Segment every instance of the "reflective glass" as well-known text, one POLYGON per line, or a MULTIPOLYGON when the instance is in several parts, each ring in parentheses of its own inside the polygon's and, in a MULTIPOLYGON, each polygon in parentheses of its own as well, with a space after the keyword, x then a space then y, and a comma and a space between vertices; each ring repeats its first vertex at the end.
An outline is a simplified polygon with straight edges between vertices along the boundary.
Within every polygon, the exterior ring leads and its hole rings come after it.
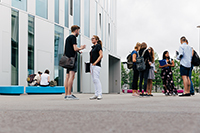
POLYGON ((85 36, 90 37, 90 0, 84 0, 84 32, 85 36))
POLYGON ((55 0, 55 23, 59 23, 59 0, 55 0))
POLYGON ((48 0, 36 0, 36 15, 38 15, 39 16, 47 19, 48 17, 48 0))
POLYGON ((12 0, 12 6, 18 8, 22 10, 27 11, 27 0, 12 0))

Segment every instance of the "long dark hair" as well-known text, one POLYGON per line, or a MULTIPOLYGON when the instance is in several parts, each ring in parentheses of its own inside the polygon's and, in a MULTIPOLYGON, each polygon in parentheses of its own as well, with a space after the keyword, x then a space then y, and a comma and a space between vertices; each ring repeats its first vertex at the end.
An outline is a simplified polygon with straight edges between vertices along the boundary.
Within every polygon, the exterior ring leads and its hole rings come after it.
POLYGON ((99 38, 98 36, 94 35, 93 36, 97 41, 97 43, 101 45, 102 48, 102 42, 99 38))
POLYGON ((163 54, 163 59, 170 59, 170 55, 169 57, 164 56, 167 54, 165 53, 170 53, 168 51, 164 51, 163 54))
POLYGON ((152 58, 152 59, 153 64, 155 60, 154 49, 151 47, 148 48, 151 49, 150 55, 152 58))

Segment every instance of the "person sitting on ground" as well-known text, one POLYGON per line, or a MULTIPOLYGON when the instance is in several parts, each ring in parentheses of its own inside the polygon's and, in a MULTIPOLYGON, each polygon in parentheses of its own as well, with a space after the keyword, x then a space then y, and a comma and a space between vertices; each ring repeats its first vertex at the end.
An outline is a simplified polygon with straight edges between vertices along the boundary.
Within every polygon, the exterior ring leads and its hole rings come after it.
POLYGON ((28 85, 32 86, 36 86, 40 85, 40 81, 42 73, 43 72, 38 71, 38 72, 34 78, 33 82, 28 85))
POLYGON ((44 87, 49 86, 50 80, 49 70, 45 70, 44 74, 41 75, 40 86, 44 87))

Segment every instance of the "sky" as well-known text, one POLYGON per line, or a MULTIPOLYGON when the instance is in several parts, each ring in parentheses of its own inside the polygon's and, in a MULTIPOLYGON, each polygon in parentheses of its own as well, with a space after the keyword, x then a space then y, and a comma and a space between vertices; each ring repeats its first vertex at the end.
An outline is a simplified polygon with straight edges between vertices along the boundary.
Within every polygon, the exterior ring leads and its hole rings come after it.
POLYGON ((117 50, 118 54, 121 58, 122 61, 126 61, 126 57, 134 48, 137 42, 146 42, 149 47, 153 47, 155 51, 159 56, 161 60, 162 54, 165 50, 169 51, 171 57, 174 58, 176 53, 175 52, 179 49, 180 43, 180 37, 185 36, 188 40, 190 46, 194 48, 199 53, 199 29, 197 29, 197 26, 200 25, 200 0, 118 0, 117 7, 117 50))

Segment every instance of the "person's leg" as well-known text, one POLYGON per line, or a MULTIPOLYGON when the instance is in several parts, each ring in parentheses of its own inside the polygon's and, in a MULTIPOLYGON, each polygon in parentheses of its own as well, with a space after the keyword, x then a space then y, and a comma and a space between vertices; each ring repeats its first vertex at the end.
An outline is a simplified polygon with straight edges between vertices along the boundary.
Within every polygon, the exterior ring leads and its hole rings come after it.
POLYGON ((146 69, 144 72, 144 94, 146 94, 147 84, 148 77, 149 71, 149 69, 146 69))
POLYGON ((138 87, 138 83, 139 73, 137 69, 136 68, 132 70, 134 71, 134 72, 132 85, 133 91, 133 95, 137 96, 138 94, 137 93, 138 87))
POLYGON ((93 67, 94 79, 94 83, 96 87, 98 96, 102 96, 102 87, 99 77, 100 79, 99 75, 100 77, 100 70, 101 68, 97 66, 95 66, 93 67))
POLYGON ((150 83, 149 88, 150 86, 149 92, 151 96, 152 91, 153 83, 152 85, 153 80, 151 79, 148 81, 150 82, 149 85, 150 83))
POLYGON ((140 79, 139 86, 140 94, 142 94, 142 86, 143 80, 144 72, 140 72, 140 79))
POLYGON ((192 80, 191 76, 192 76, 193 65, 190 69, 190 71, 189 76, 191 85, 190 88, 190 93, 194 93, 194 89, 192 80))
POLYGON ((189 76, 187 78, 188 85, 187 92, 190 93, 190 90, 191 84, 189 76))
POLYGON ((66 74, 66 78, 64 84, 65 90, 65 94, 67 97, 68 93, 68 86, 69 74, 66 74))
POLYGON ((190 89, 188 87, 190 86, 190 82, 189 81, 191 80, 187 80, 190 78, 186 76, 182 76, 184 87, 184 93, 186 94, 191 92, 187 90, 190 89))
POLYGON ((66 94, 71 95, 71 90, 73 85, 73 81, 75 77, 75 72, 74 71, 70 71, 69 74, 68 78, 69 76, 68 83, 68 93, 66 94))
POLYGON ((150 92, 150 79, 148 79, 147 82, 147 93, 149 96, 150 92))
POLYGON ((91 74, 94 86, 95 90, 95 96, 98 96, 99 91, 98 93, 98 88, 96 87, 95 80, 95 73, 94 66, 91 66, 91 74))

